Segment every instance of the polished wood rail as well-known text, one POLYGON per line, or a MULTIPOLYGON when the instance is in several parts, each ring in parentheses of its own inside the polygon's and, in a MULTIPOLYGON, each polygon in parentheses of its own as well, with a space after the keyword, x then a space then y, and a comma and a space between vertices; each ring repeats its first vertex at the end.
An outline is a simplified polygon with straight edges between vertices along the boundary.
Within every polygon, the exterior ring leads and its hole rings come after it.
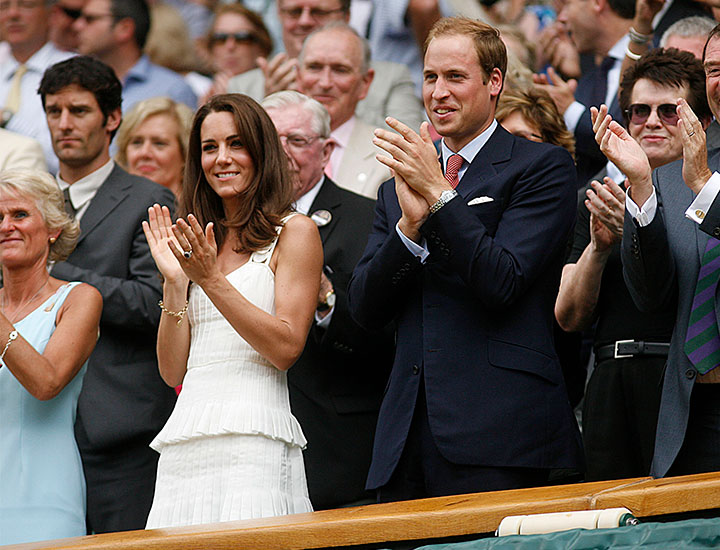
POLYGON ((257 520, 240 521, 191 527, 107 534, 3 547, 3 550, 30 550, 50 548, 69 550, 175 550, 284 549, 337 548, 355 545, 442 538, 493 532, 505 516, 522 514, 595 509, 626 506, 638 517, 650 517, 694 511, 720 509, 720 472, 662 479, 641 478, 462 495, 332 510, 257 520))

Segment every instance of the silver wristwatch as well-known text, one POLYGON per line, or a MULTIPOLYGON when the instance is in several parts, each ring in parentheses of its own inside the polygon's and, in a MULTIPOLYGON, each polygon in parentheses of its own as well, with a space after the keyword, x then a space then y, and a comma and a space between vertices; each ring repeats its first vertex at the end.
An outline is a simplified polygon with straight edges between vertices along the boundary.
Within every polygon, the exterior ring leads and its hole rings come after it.
POLYGON ((440 197, 429 209, 431 214, 433 214, 440 210, 440 209, 452 199, 458 195, 457 190, 451 189, 453 190, 446 190, 441 193, 440 197))

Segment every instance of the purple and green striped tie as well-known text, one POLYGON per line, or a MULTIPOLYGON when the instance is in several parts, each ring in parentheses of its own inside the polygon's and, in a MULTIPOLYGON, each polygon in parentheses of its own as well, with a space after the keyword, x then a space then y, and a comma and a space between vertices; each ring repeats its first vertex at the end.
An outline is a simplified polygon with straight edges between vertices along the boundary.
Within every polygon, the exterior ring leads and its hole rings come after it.
POLYGON ((720 365, 720 338, 715 308, 715 297, 716 289, 720 275, 720 241, 711 237, 708 242, 702 260, 690 316, 684 349, 689 359, 700 373, 704 374, 720 365))

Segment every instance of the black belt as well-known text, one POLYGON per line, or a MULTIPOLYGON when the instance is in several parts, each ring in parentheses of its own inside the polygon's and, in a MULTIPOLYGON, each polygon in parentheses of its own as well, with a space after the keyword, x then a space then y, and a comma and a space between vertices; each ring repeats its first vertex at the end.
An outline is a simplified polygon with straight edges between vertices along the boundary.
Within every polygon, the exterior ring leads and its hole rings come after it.
POLYGON ((639 341, 631 340, 620 340, 612 344, 598 347, 595 351, 596 362, 598 362, 613 358, 618 359, 642 356, 667 356, 671 345, 668 343, 639 341))

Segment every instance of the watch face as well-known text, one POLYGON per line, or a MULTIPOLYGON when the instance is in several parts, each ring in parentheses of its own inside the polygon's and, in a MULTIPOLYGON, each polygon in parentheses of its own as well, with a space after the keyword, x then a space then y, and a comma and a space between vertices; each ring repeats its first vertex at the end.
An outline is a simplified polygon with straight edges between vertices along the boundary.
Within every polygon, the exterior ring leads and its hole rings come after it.
POLYGON ((334 292, 327 297, 327 305, 330 307, 328 308, 333 308, 336 302, 336 296, 334 292))

